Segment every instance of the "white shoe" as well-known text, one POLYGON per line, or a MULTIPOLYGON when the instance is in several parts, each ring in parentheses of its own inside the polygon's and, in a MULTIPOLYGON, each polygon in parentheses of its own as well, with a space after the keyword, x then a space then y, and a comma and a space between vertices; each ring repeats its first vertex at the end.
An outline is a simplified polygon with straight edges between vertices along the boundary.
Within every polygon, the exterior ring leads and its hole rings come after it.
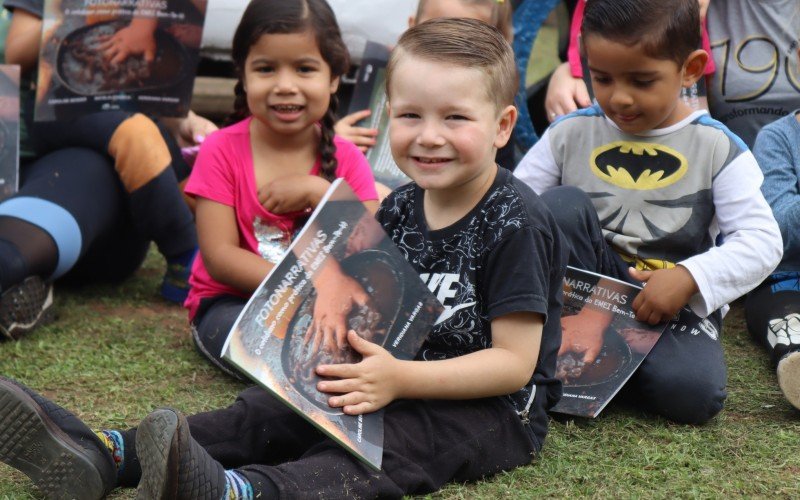
POLYGON ((784 355, 780 360, 777 367, 777 376, 779 385, 785 397, 795 408, 800 409, 800 351, 795 351, 784 355))

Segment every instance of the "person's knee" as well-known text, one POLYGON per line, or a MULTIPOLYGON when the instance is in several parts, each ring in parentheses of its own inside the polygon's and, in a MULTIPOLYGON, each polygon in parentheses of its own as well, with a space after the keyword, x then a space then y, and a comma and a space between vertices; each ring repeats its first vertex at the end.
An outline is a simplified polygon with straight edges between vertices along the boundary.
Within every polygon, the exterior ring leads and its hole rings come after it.
POLYGON ((694 374, 677 373, 663 374, 657 379, 649 381, 643 385, 641 394, 644 405, 644 409, 678 423, 689 424, 702 424, 710 420, 722 410, 727 396, 724 380, 718 380, 719 377, 699 377, 694 374))

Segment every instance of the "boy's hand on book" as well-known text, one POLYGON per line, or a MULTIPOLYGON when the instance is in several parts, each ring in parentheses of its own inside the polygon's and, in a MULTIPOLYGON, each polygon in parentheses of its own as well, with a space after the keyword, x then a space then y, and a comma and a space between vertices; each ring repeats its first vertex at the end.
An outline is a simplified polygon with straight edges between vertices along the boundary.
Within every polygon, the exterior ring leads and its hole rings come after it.
POLYGON ((332 353, 347 346, 347 318, 354 306, 365 306, 369 301, 369 297, 360 284, 353 278, 344 274, 337 274, 335 279, 322 279, 314 282, 317 293, 315 302, 312 322, 307 331, 304 339, 305 343, 313 341, 312 352, 316 352, 321 347, 332 353))
POLYGON ((597 321, 593 321, 585 316, 594 312, 586 308, 578 314, 561 318, 562 340, 558 356, 571 352, 578 354, 583 354, 582 361, 587 364, 593 363, 602 350, 605 325, 597 321))
POLYGON ((361 338, 354 330, 348 330, 347 340, 353 348, 363 356, 359 363, 351 364, 321 365, 317 367, 317 374, 324 377, 330 377, 338 380, 324 380, 318 383, 317 388, 320 392, 336 394, 328 399, 330 407, 341 408, 347 415, 357 415, 377 411, 393 401, 399 392, 395 384, 397 380, 398 361, 385 348, 361 338))
POLYGON ((685 267, 679 265, 669 269, 662 269, 654 271, 642 271, 630 268, 629 273, 635 279, 642 282, 646 285, 634 300, 632 306, 636 313, 636 319, 653 325, 670 320, 687 304, 692 296, 699 291, 698 287, 691 274, 685 267))
POLYGON ((367 109, 350 114, 340 119, 335 125, 335 130, 336 134, 354 143, 362 152, 366 152, 368 149, 376 144, 376 138, 380 132, 376 129, 355 126, 358 122, 370 116, 371 110, 367 109))
POLYGON ((321 177, 304 174, 284 176, 271 181, 260 188, 257 193, 259 201, 265 209, 275 214, 281 214, 301 211, 315 207, 330 185, 330 183, 321 177))

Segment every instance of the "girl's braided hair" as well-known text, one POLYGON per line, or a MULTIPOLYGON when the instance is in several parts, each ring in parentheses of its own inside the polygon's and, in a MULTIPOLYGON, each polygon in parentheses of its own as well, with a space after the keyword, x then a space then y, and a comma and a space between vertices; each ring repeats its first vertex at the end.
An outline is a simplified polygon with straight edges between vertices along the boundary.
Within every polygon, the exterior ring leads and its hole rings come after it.
MULTIPOLYGON (((310 30, 314 35, 321 54, 331 71, 331 78, 338 78, 347 71, 349 64, 348 52, 343 40, 333 11, 325 0, 251 0, 244 12, 233 38, 232 47, 232 57, 238 80, 234 89, 235 95, 234 110, 227 120, 228 125, 250 116, 244 84, 245 63, 251 47, 264 35, 300 33, 310 30)), ((338 162, 335 157, 334 130, 338 100, 335 95, 331 95, 328 109, 321 121, 321 137, 318 149, 321 159, 320 176, 330 181, 334 180, 338 162)))

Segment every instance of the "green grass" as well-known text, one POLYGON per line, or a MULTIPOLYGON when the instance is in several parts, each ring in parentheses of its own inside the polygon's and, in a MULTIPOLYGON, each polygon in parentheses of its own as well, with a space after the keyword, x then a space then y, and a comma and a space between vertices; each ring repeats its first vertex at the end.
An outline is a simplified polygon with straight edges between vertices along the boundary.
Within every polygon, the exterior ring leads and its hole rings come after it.
MULTIPOLYGON (((800 414, 783 400, 766 355, 751 340, 744 329, 741 307, 736 304, 726 320, 723 340, 729 366, 729 398, 725 410, 708 425, 697 427, 675 425, 612 403, 598 419, 553 421, 543 455, 531 465, 476 484, 448 486, 435 496, 444 498, 549 497, 672 497, 773 496, 800 497, 800 414)), ((196 354, 189 338, 185 312, 180 307, 165 305, 156 292, 163 265, 156 253, 152 251, 144 267, 132 278, 117 286, 95 286, 71 290, 57 287, 56 301, 59 320, 17 343, 0 343, 0 373, 20 379, 73 411, 94 427, 124 427, 136 424, 150 409, 167 404, 191 413, 227 405, 243 386, 230 380, 196 354)), ((0 464, 0 498, 37 498, 36 491, 24 476, 0 464)), ((132 490, 115 493, 114 498, 130 498, 132 490)))

